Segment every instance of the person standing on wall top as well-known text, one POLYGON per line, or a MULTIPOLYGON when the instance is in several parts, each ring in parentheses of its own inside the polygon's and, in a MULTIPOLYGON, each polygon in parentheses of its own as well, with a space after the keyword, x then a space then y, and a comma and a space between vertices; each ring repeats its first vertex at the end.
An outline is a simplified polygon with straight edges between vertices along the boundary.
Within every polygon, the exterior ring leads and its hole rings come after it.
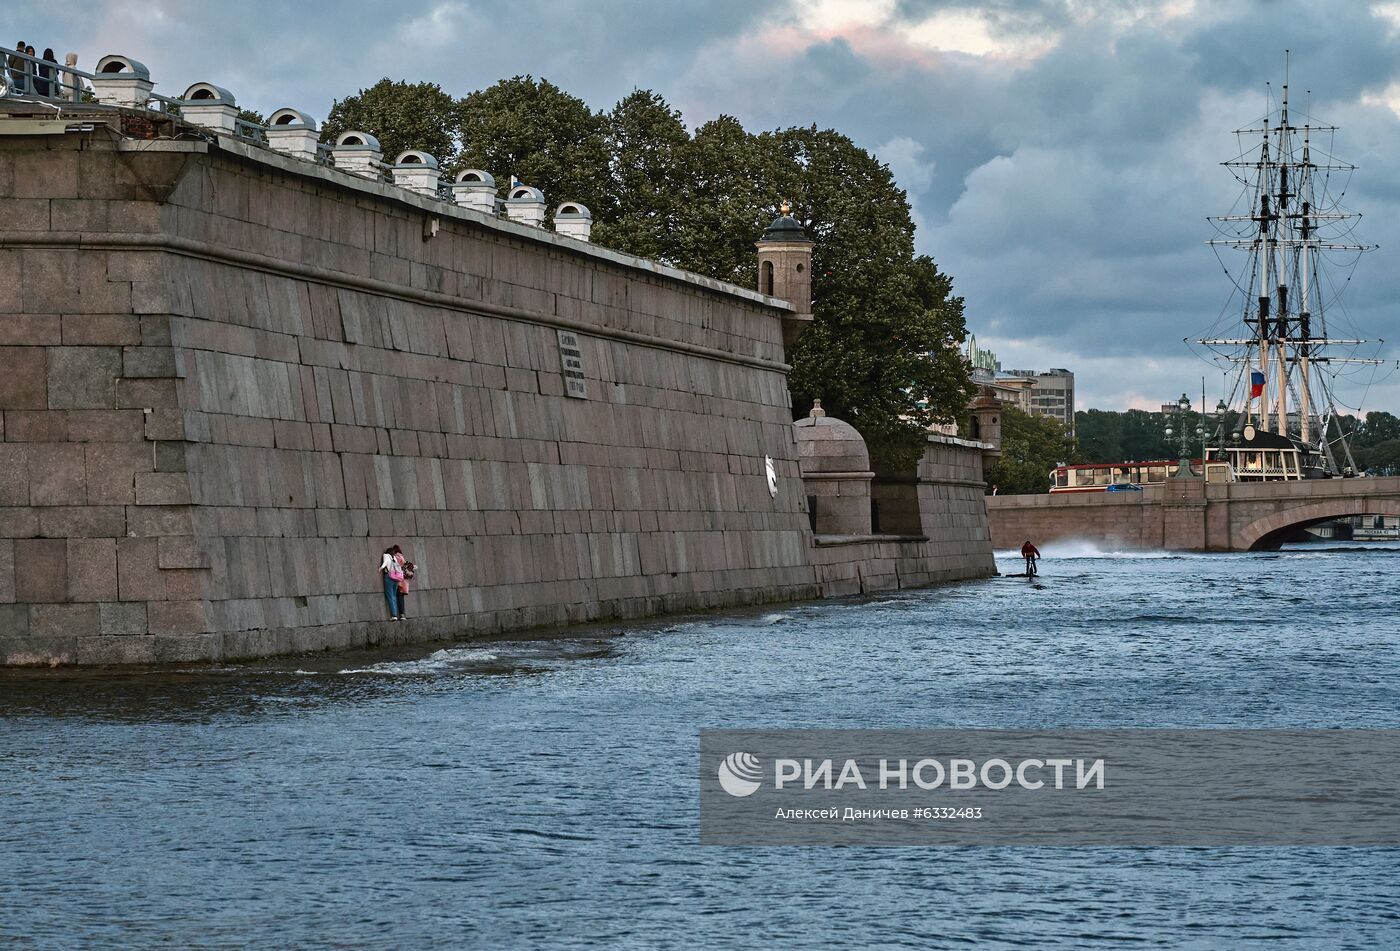
MULTIPOLYGON (((27 78, 29 70, 27 61, 20 55, 11 54, 7 57, 12 86, 16 92, 22 95, 28 92, 27 78)), ((15 50, 16 54, 25 54, 26 43, 22 40, 16 44, 15 50)))
POLYGON ((65 72, 68 79, 60 84, 68 87, 70 98, 74 101, 81 101, 83 88, 83 84, 81 78, 76 71, 78 57, 76 53, 70 52, 65 55, 65 72))
POLYGON ((43 62, 36 67, 40 78, 38 82, 42 85, 41 95, 55 97, 60 96, 60 88, 58 83, 59 71, 55 54, 51 48, 46 48, 42 56, 43 62))
POLYGON ((23 51, 30 59, 26 59, 24 62, 26 73, 26 88, 29 94, 37 94, 39 80, 37 75, 38 71, 37 64, 33 62, 32 58, 36 57, 35 48, 31 45, 25 47, 23 51))
POLYGON ((406 604, 410 581, 416 576, 416 566, 413 562, 408 560, 398 545, 394 545, 390 550, 398 567, 401 576, 397 583, 398 620, 406 620, 406 604))
POLYGON ((1021 548, 1020 553, 1026 561, 1026 577, 1034 576, 1037 572, 1036 564, 1040 556, 1038 548, 1032 544, 1030 540, 1026 540, 1021 548))
POLYGON ((391 622, 399 620, 398 583, 403 580, 403 573, 395 556, 396 546, 385 549, 382 556, 380 568, 384 594, 389 610, 391 622))

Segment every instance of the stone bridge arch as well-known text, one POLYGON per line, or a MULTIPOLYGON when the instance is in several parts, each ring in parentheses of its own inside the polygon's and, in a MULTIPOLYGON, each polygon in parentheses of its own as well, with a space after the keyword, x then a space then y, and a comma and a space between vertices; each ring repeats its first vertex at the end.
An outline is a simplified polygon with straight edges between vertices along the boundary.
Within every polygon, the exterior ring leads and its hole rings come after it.
POLYGON ((1231 548, 1235 550, 1265 550, 1277 548, 1289 531, 1346 516, 1363 515, 1386 515, 1400 517, 1400 497, 1385 497, 1359 498, 1353 497, 1319 500, 1297 505, 1292 505, 1253 521, 1234 531, 1231 548))

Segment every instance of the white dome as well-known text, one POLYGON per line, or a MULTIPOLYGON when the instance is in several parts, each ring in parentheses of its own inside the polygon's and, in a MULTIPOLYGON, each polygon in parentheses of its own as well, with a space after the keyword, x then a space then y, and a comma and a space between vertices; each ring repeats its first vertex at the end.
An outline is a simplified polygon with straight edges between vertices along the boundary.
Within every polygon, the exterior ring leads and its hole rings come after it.
POLYGON ((299 126, 311 131, 317 131, 317 125, 314 119, 301 111, 289 107, 277 110, 269 118, 268 123, 269 127, 294 127, 299 126))
POLYGON ((455 174, 454 181, 459 184, 488 186, 494 190, 496 183, 494 177, 488 172, 478 169, 462 169, 455 174))
POLYGON ((336 148, 361 149, 380 152, 381 148, 379 141, 373 135, 357 130, 347 130, 339 135, 336 140, 336 148))
POLYGON ((438 165, 436 158, 425 152, 410 149, 404 151, 398 155, 394 162, 395 166, 411 166, 437 169, 438 165))
POLYGON ((216 102, 226 105, 236 105, 234 96, 230 91, 222 87, 209 83, 199 82, 188 87, 181 98, 187 102, 216 102))
POLYGON ((133 74, 143 79, 150 79, 149 70, 141 63, 131 58, 115 54, 108 54, 98 61, 94 73, 111 75, 116 74, 133 74))

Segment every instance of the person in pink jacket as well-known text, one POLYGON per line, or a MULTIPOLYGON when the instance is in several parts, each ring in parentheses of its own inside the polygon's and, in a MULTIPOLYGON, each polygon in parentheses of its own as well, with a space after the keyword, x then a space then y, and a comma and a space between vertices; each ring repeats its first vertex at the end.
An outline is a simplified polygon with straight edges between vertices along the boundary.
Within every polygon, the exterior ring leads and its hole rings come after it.
POLYGON ((416 567, 413 562, 408 560, 398 545, 393 545, 390 550, 397 564, 399 577, 397 581, 398 620, 406 620, 406 602, 410 587, 410 581, 415 577, 416 567))
POLYGON ((381 573, 384 594, 389 610, 391 621, 396 621, 400 619, 400 610, 398 590, 398 585, 403 579, 401 567, 395 555, 396 546, 384 550, 379 569, 381 573))

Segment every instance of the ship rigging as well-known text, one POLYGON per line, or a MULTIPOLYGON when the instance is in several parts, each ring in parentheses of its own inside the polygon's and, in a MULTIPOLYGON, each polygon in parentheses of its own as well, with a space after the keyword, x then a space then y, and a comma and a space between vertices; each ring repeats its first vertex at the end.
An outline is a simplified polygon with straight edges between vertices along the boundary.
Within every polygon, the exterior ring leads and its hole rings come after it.
POLYGON ((1195 342, 1209 348, 1216 362, 1233 369, 1233 391, 1228 404, 1237 409, 1234 433, 1219 432, 1221 445, 1207 452, 1208 457, 1230 461, 1239 479, 1327 477, 1355 472, 1356 464, 1338 416, 1334 382, 1344 371, 1385 364, 1374 356, 1382 341, 1332 336, 1328 325, 1346 317, 1339 296, 1361 254, 1376 248, 1353 237, 1359 215, 1341 204, 1354 166, 1335 158, 1332 148, 1337 128, 1290 112, 1287 73, 1278 105, 1252 126, 1236 130, 1241 151, 1224 164, 1243 187, 1232 213, 1209 218, 1218 234, 1210 241, 1228 275, 1231 271, 1221 253, 1224 248, 1244 252, 1248 263, 1233 278, 1241 304, 1237 310, 1226 309, 1216 327, 1195 342), (1295 465, 1278 467, 1280 453, 1295 456, 1295 465), (1332 273, 1345 268, 1347 279, 1336 283, 1332 273), (1368 357, 1356 354, 1373 347, 1368 357))

